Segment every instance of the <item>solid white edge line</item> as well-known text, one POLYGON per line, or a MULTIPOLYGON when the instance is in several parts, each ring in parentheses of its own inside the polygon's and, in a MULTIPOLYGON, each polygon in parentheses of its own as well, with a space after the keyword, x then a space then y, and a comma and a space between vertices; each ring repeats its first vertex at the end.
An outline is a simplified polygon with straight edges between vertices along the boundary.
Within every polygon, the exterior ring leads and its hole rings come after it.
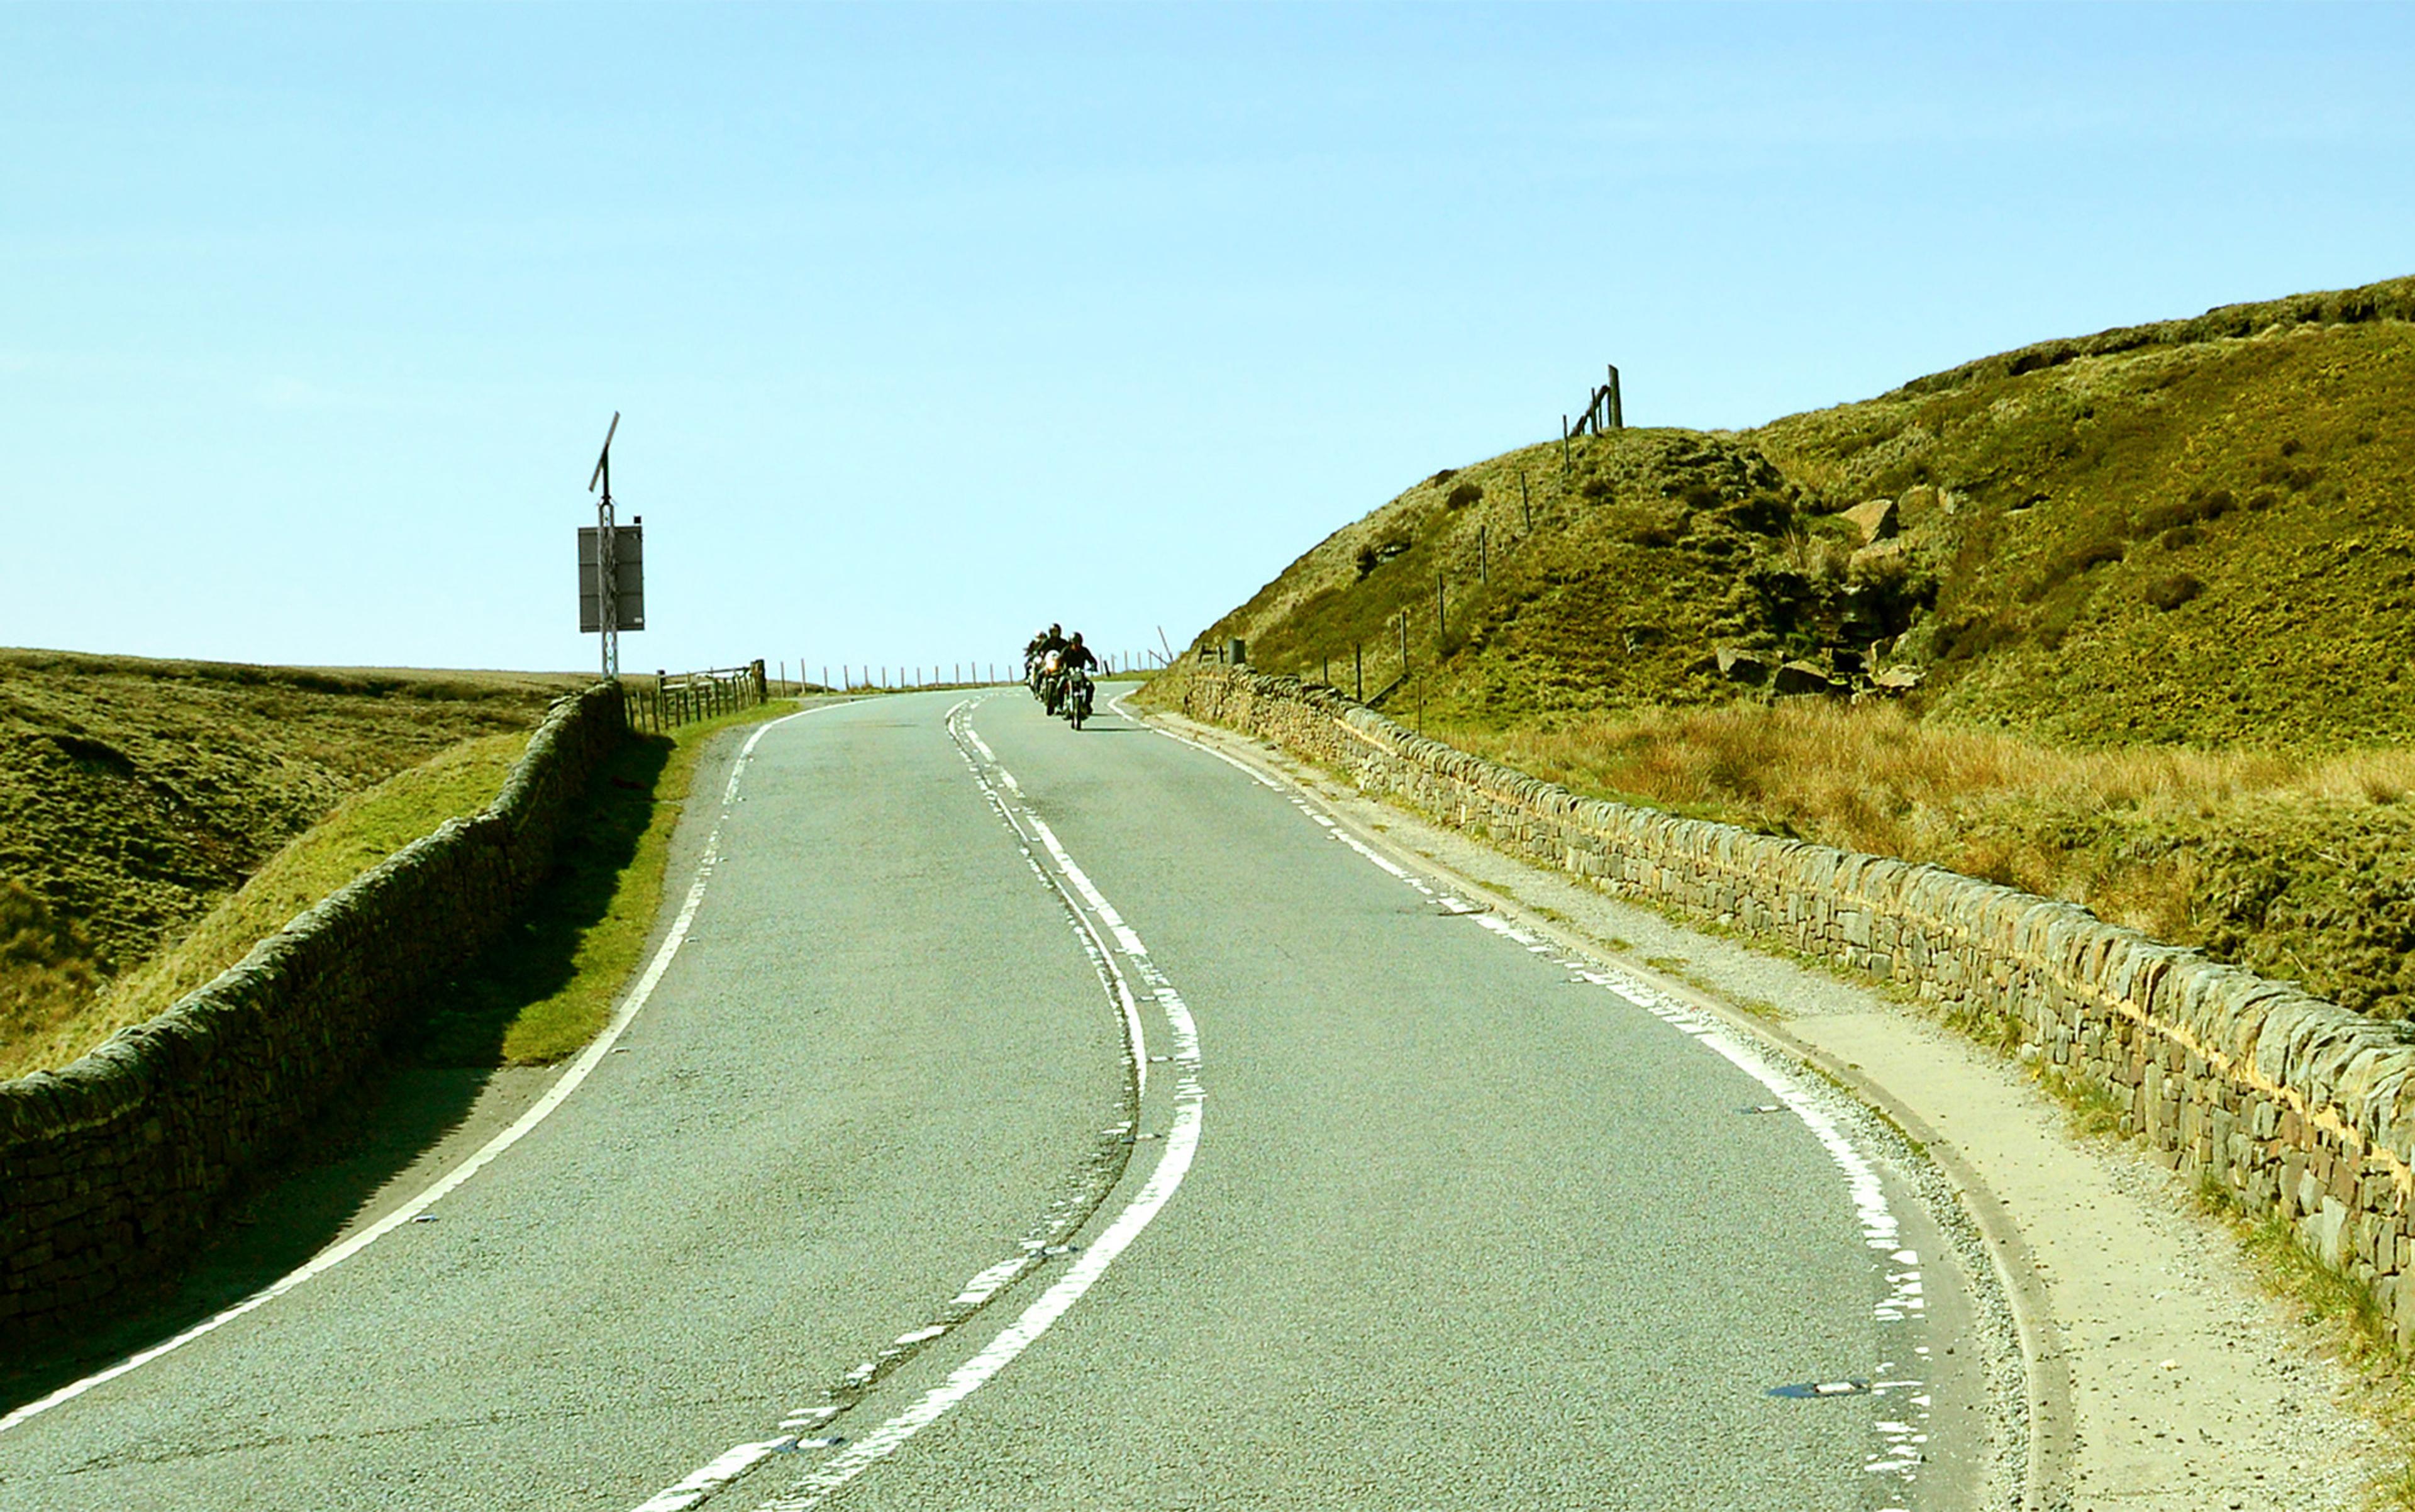
POLYGON ((0 1416, 2 1433, 110 1382, 122 1377, 227 1325, 342 1264, 382 1237, 413 1220, 516 1143, 558 1108, 610 1050, 647 1001, 690 929, 717 861, 721 831, 737 790, 739 777, 764 734, 788 721, 846 705, 830 704, 793 712, 758 726, 741 750, 725 788, 723 806, 710 832, 693 882, 674 924, 640 979, 608 1025, 537 1102, 451 1172, 368 1228, 323 1250, 276 1281, 170 1339, 0 1416))
MULTIPOLYGON (((1702 1044, 1773 1093, 1801 1122, 1842 1175, 1867 1249, 1898 1256, 1906 1268, 1888 1277, 1893 1292, 1876 1309, 1878 1321, 1896 1321, 1926 1311, 1919 1263, 1911 1250, 1899 1250, 1900 1224, 1890 1207, 1879 1172, 1806 1085, 1769 1059, 1760 1045, 1739 1030, 1663 994, 1612 962, 1560 961, 1584 982, 1599 986, 1702 1044)), ((1432 892, 1411 873, 1334 822, 1325 831, 1385 872, 1429 895, 1432 892)), ((1238 758, 1199 741, 1148 722, 1134 721, 1159 734, 1224 761, 1280 791, 1285 788, 1238 758)), ((1905 1441, 1898 1453, 1868 1460, 1864 1471, 1892 1474, 1909 1484, 1922 1462, 1905 1441)), ((1524 943, 1518 930, 1488 915, 1469 914, 1478 925, 1514 943, 1524 943)), ((1287 795, 1309 818, 1320 819, 1311 803, 1316 801, 1303 789, 1287 795)))

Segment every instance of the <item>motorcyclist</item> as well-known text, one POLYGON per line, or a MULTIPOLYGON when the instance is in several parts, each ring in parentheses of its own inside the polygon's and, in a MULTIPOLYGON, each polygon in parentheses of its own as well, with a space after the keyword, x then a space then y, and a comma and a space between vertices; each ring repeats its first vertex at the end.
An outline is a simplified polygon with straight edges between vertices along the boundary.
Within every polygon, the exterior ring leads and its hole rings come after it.
POLYGON ((1060 624, 1052 622, 1035 641, 1031 653, 1033 689, 1050 713, 1056 713, 1056 699, 1051 689, 1061 674, 1061 653, 1068 645, 1060 624))
POLYGON ((1066 693, 1072 691, 1075 677, 1103 666, 1097 655, 1085 645, 1082 635, 1076 631, 1070 638, 1058 658, 1062 689, 1057 701, 1060 706, 1066 693))
POLYGON ((1027 643, 1024 652, 1027 683, 1034 693, 1038 692, 1039 672, 1043 657, 1043 646, 1050 632, 1044 628, 1036 632, 1027 643))

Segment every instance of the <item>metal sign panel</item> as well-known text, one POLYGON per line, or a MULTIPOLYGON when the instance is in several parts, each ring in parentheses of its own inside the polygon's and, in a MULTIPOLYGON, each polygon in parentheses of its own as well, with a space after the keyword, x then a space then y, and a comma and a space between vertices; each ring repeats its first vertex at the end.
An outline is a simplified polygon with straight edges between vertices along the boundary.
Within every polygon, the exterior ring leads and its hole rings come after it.
MULTIPOLYGON (((617 592, 615 603, 616 630, 641 631, 645 628, 642 561, 642 525, 615 526, 614 548, 617 592)), ((600 601, 597 588, 598 530, 594 527, 578 528, 579 604, 580 632, 601 633, 600 601)))

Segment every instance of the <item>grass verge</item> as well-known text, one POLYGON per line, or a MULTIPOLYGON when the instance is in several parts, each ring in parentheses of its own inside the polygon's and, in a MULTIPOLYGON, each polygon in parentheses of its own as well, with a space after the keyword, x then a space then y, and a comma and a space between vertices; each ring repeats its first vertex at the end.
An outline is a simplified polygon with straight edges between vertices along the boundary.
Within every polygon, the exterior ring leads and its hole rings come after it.
POLYGON ((477 813, 495 797, 527 742, 525 731, 468 740, 338 803, 332 812, 268 859, 250 878, 204 915, 176 945, 96 995, 30 999, 0 1027, 0 1080, 67 1065, 124 1027, 148 1020, 238 962, 260 941, 391 854, 451 819, 477 813))
POLYGON ((576 1053, 604 1026, 620 994, 637 966, 664 896, 670 843, 706 743, 718 732, 793 711, 793 701, 775 702, 680 727, 670 734, 634 736, 594 776, 581 821, 562 842, 553 873, 513 930, 430 996, 408 1047, 426 1064, 468 1067, 548 1064, 576 1053))

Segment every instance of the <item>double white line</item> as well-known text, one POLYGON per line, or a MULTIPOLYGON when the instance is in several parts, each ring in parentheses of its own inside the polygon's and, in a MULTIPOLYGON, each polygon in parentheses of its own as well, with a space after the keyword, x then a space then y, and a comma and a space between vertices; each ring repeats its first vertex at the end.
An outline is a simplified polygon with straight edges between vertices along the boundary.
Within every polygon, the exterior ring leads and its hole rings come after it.
MULTIPOLYGON (((1200 1138, 1203 1102, 1197 1030, 1189 1009, 1140 938, 1025 800, 1019 786, 970 724, 975 700, 966 700, 949 710, 948 726, 984 796, 1020 842, 1035 871, 1056 891, 1091 943, 1122 1015, 1144 1117, 1149 1062, 1141 1009, 1144 996, 1163 1014, 1170 1039, 1171 1110, 1157 1162, 1136 1193, 1048 1287, 990 1341, 904 1409, 758 1505, 758 1512, 805 1512, 893 1453, 1010 1365, 1085 1295, 1168 1204, 1191 1168, 1200 1138), (1034 843, 1053 865, 1042 866, 1034 843)), ((681 1512, 702 1502, 770 1457, 799 1445, 795 1435, 736 1446, 695 1474, 643 1504, 638 1512, 681 1512)))

